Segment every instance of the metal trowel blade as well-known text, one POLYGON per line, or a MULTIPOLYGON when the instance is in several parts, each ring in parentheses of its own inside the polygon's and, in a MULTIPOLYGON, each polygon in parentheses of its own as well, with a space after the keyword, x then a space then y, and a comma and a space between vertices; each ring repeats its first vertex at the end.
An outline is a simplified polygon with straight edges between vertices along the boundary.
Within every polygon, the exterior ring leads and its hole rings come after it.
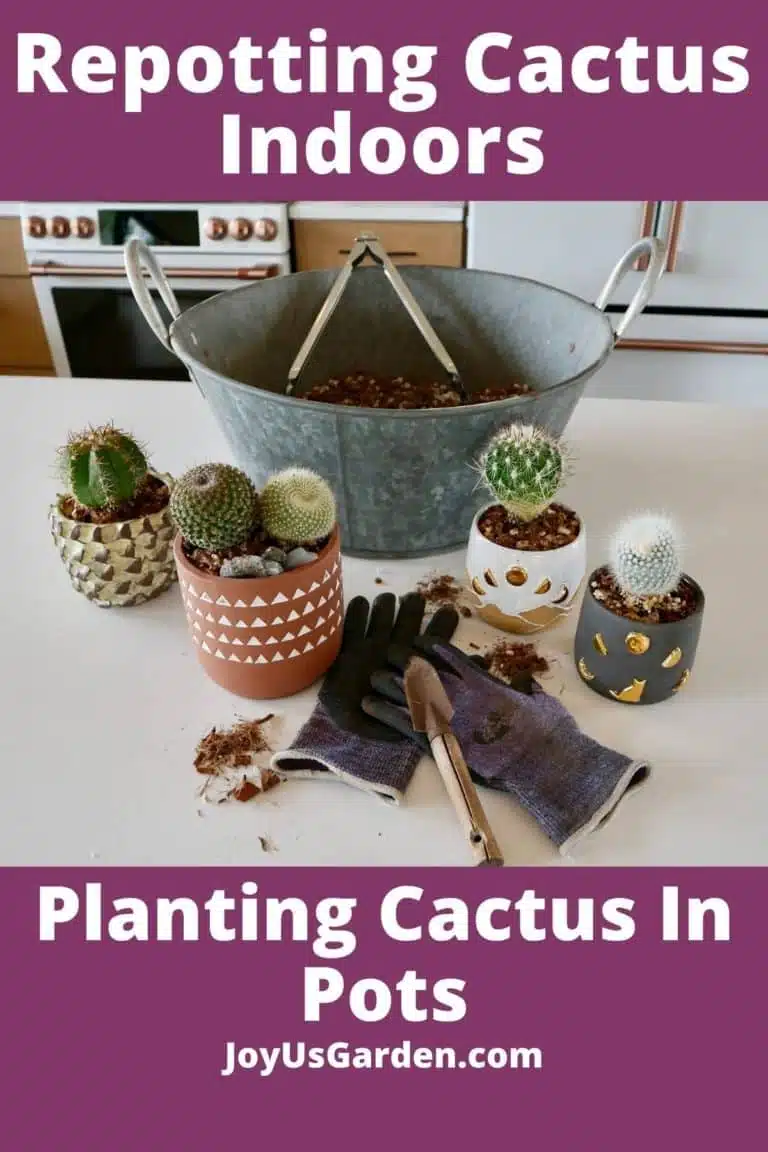
POLYGON ((406 698, 413 726, 416 731, 426 733, 430 741, 451 731, 451 720, 455 711, 451 703, 436 671, 430 663, 421 657, 412 657, 405 671, 404 684, 406 698))

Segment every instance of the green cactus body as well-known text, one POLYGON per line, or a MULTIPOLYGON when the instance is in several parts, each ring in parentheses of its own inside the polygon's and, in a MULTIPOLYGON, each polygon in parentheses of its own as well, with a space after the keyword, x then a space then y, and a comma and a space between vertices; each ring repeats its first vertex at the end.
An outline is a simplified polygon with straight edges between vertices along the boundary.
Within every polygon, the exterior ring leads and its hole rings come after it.
POLYGON ((230 465, 213 462, 192 468, 177 481, 171 494, 170 511, 172 518, 183 538, 191 545, 211 551, 220 551, 245 543, 255 528, 258 516, 258 495, 247 474, 230 465))
POLYGON ((623 593, 631 599, 657 598, 672 592, 678 585, 682 574, 679 537, 673 524, 667 518, 653 514, 644 514, 624 522, 615 533, 611 548, 611 567, 615 578, 623 593))
POLYGON ((312 544, 331 534, 336 521, 336 504, 332 490, 322 478, 310 470, 302 468, 290 468, 270 478, 261 493, 261 512, 264 529, 275 539, 294 545, 312 544))
POLYGON ((480 469, 484 482, 497 501, 503 505, 509 514, 523 521, 531 521, 543 513, 551 503, 558 491, 564 477, 564 462, 562 450, 556 440, 534 426, 526 425, 513 425, 495 434, 480 460, 480 469))
POLYGON ((101 509, 120 505, 133 499, 148 473, 147 460, 142 450, 130 436, 109 424, 71 436, 66 446, 60 450, 61 475, 78 504, 88 509, 101 509))

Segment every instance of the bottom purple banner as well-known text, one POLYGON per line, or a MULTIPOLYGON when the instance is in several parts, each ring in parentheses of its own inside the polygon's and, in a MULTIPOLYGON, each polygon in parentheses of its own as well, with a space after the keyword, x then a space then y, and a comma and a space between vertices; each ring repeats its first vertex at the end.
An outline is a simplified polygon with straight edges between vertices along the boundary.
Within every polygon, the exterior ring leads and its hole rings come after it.
POLYGON ((451 1148, 490 1139, 545 1150, 582 1145, 614 1149, 751 1147, 763 1128, 767 872, 763 870, 347 870, 7 869, 0 871, 4 923, 0 946, 0 1147, 13 1152, 208 1150, 239 1146, 389 1149, 427 1140, 451 1148))

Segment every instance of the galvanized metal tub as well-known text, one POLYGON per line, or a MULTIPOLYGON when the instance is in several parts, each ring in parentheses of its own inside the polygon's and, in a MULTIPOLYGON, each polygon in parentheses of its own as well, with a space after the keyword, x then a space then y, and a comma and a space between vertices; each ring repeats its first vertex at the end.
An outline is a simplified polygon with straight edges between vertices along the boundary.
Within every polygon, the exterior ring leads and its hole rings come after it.
POLYGON ((472 465, 490 435, 508 422, 534 423, 557 435, 564 431, 589 379, 609 357, 617 340, 646 306, 664 269, 664 249, 657 239, 643 238, 617 264, 594 304, 544 284, 513 276, 462 269, 411 267, 398 270, 469 391, 521 379, 533 385, 534 394, 473 406, 435 410, 375 410, 336 406, 301 399, 301 392, 316 382, 360 369, 380 376, 437 377, 442 367, 380 267, 359 267, 337 304, 292 396, 284 393, 299 349, 337 281, 338 270, 297 273, 223 292, 182 313, 152 251, 137 240, 126 246, 126 268, 136 300, 158 339, 182 361, 210 405, 237 462, 259 487, 270 472, 296 464, 314 468, 327 479, 337 493, 343 550, 348 555, 381 558, 419 557, 463 547, 476 510, 488 497, 479 490, 472 465), (641 256, 649 259, 645 276, 615 331, 604 310, 616 286, 641 256), (152 282, 171 316, 170 325, 162 318, 148 285, 152 282))

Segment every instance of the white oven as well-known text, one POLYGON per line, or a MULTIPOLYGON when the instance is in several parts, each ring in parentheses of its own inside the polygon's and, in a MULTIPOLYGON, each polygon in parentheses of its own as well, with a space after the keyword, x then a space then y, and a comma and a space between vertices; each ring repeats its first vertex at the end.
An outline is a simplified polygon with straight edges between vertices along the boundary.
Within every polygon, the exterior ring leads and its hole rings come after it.
POLYGON ((182 310, 218 293, 248 281, 261 280, 291 272, 289 223, 286 204, 89 204, 31 203, 22 205, 24 246, 57 376, 144 379, 187 379, 185 369, 158 343, 138 309, 123 268, 123 245, 136 234, 150 244, 166 274, 182 310))

